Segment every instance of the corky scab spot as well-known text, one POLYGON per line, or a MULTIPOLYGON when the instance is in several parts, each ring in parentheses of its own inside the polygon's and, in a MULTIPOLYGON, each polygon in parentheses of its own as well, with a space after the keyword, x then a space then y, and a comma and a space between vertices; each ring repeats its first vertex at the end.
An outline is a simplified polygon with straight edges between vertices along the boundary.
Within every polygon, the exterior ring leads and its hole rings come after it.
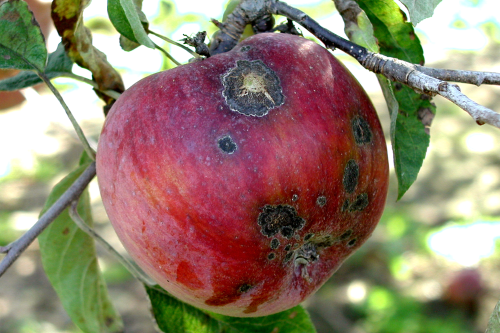
POLYGON ((249 284, 245 283, 241 285, 240 285, 238 289, 239 294, 240 293, 243 293, 248 292, 252 287, 253 289, 253 286, 249 284))
POLYGON ((316 204, 321 207, 324 207, 325 206, 327 202, 327 198, 324 196, 319 196, 316 201, 316 204))
POLYGON ((361 117, 358 116, 353 119, 351 124, 352 126, 352 130, 354 135, 355 141, 358 145, 361 145, 369 143, 372 141, 372 132, 369 125, 365 119, 361 117))
POLYGON ((359 167, 355 160, 352 159, 348 161, 344 170, 343 183, 343 185, 347 193, 351 193, 355 191, 357 185, 359 180, 359 167))
POLYGON ((249 61, 245 60, 238 60, 235 67, 231 69, 222 76, 222 82, 224 89, 222 93, 230 109, 243 115, 261 117, 267 115, 270 110, 283 104, 284 98, 280 81, 275 72, 267 66, 260 60, 249 61))
POLYGON ((261 233, 267 237, 271 237, 279 233, 289 240, 294 235, 295 231, 302 229, 305 224, 305 220, 299 216, 295 208, 288 205, 265 205, 258 217, 258 223, 261 227, 261 233))
POLYGON ((271 260, 275 259, 276 255, 276 254, 272 252, 268 254, 268 259, 271 260))
POLYGON ((276 249, 280 246, 280 242, 279 240, 275 238, 274 240, 273 238, 270 244, 270 248, 274 250, 275 249, 276 249))
POLYGON ((369 202, 368 196, 366 193, 362 193, 356 197, 355 201, 352 202, 349 207, 349 211, 353 212, 356 211, 361 211, 365 209, 368 206, 369 202))
POLYGON ((237 149, 238 148, 236 144, 233 140, 231 136, 227 135, 218 140, 218 146, 221 151, 228 154, 233 154, 237 149))

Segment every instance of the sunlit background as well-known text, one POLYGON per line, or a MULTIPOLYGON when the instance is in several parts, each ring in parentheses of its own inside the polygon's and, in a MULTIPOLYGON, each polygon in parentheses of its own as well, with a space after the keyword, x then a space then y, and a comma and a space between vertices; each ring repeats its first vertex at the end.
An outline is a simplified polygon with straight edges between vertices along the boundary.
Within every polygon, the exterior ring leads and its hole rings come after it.
MULTIPOLYGON (((437 332, 483 332, 495 304, 500 298, 500 153, 500 131, 488 126, 477 126, 467 114, 441 98, 434 98, 439 109, 431 128, 431 145, 418 180, 401 201, 396 202, 397 185, 392 168, 390 195, 385 213, 373 236, 334 276, 318 293, 305 303, 319 332, 437 332)), ((23 103, 0 111, 0 245, 8 244, 30 228, 36 220, 51 187, 75 167, 82 149, 63 110, 55 98, 43 86, 22 90, 23 103)), ((436 67, 500 72, 500 32, 498 0, 443 0, 436 10, 434 17, 419 24, 416 29, 424 48, 427 65, 436 67)), ((79 332, 70 321, 44 275, 36 243, 29 248, 0 280, 0 333, 79 332)), ((128 53, 121 50, 116 32, 106 18, 106 1, 93 1, 85 12, 86 24, 93 32, 94 45, 106 54, 110 63, 118 69, 127 87, 145 76, 173 66, 160 52, 143 47, 128 53)), ((150 21, 150 29, 177 40, 205 29, 210 37, 216 30, 209 18, 221 19, 226 0, 198 1, 192 0, 172 1, 144 1, 143 10, 150 21)), ((144 291, 114 259, 102 253, 100 260, 114 302, 126 322, 128 332, 154 332, 144 291)), ((102 104, 88 85, 61 77, 54 82, 95 147, 103 121, 102 104)), ((342 52, 334 51, 365 87, 377 108, 387 137, 389 126, 388 112, 375 77, 342 52)), ((331 1, 292 0, 286 2, 303 10, 329 29, 343 36, 343 22, 331 1)), ((90 188, 97 230, 118 249, 123 250, 108 222, 94 180, 90 188)), ((461 86, 463 91, 484 106, 500 111, 500 88, 461 86)), ((186 62, 191 56, 182 49, 165 45, 161 40, 151 37, 181 62, 186 62)), ((47 42, 50 53, 56 49, 61 37, 48 27, 47 42)), ((36 6, 39 15, 47 14, 49 4, 32 0, 29 5, 36 6)), ((90 79, 90 73, 75 66, 74 71, 90 79)), ((0 95, 0 103, 7 101, 6 95, 0 95)))

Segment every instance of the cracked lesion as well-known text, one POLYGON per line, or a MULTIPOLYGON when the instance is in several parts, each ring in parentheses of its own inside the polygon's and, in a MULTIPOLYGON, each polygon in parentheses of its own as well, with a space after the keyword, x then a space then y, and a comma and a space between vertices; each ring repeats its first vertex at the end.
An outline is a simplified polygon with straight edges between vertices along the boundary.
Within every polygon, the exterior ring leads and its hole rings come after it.
POLYGON ((260 60, 249 61, 245 60, 238 60, 235 66, 222 76, 222 82, 224 89, 222 93, 230 109, 243 115, 261 117, 267 115, 271 109, 279 106, 284 103, 284 98, 280 81, 275 72, 267 66, 260 60))

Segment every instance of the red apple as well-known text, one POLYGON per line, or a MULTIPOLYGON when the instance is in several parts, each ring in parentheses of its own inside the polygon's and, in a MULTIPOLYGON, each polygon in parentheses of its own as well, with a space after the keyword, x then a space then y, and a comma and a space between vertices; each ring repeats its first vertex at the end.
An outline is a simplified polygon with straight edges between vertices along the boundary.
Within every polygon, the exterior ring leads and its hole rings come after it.
POLYGON ((248 38, 229 52, 147 77, 128 89, 112 107, 102 131, 97 156, 97 174, 105 208, 118 235, 130 254, 145 271, 171 294, 194 306, 230 316, 263 316, 288 309, 298 304, 314 292, 336 271, 343 261, 370 236, 382 213, 388 186, 388 166, 385 140, 376 113, 365 92, 349 72, 325 49, 312 41, 292 35, 264 33, 248 38))

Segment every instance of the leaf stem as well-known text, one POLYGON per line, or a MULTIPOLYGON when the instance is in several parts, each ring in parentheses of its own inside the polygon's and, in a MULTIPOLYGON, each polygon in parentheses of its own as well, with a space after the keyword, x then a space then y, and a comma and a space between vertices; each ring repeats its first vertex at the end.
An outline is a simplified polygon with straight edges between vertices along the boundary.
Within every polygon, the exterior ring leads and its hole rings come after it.
POLYGON ((74 200, 71 204, 69 211, 69 214, 71 218, 80 229, 86 233, 91 237, 98 243, 109 253, 113 256, 117 258, 120 263, 137 279, 151 288, 157 284, 153 281, 131 261, 124 257, 93 229, 85 223, 85 222, 79 215, 77 210, 78 200, 74 200))
POLYGON ((65 77, 70 78, 86 83, 90 85, 95 89, 108 96, 116 100, 122 95, 120 93, 114 90, 99 90, 98 85, 95 81, 86 78, 72 73, 65 73, 59 76, 60 77, 65 77))
POLYGON ((94 150, 90 146, 82 130, 69 108, 60 94, 47 77, 42 71, 36 71, 39 76, 46 84, 58 100, 64 109, 76 132, 82 144, 84 149, 88 156, 95 160, 95 156, 96 154, 94 150))
POLYGON ((162 39, 167 42, 177 46, 183 49, 192 55, 197 58, 201 58, 201 56, 184 45, 177 42, 169 38, 150 30, 148 30, 148 32, 155 36, 160 37, 158 38, 162 39))
POLYGON ((0 247, 0 253, 7 253, 0 263, 0 278, 5 272, 21 254, 43 231, 51 223, 69 206, 71 202, 79 198, 81 194, 96 174, 95 162, 92 162, 78 178, 40 218, 29 230, 18 239, 4 247, 0 247))
POLYGON ((178 66, 182 65, 181 63, 176 60, 165 50, 155 43, 154 42, 155 47, 165 54, 167 57, 168 58, 178 66))

